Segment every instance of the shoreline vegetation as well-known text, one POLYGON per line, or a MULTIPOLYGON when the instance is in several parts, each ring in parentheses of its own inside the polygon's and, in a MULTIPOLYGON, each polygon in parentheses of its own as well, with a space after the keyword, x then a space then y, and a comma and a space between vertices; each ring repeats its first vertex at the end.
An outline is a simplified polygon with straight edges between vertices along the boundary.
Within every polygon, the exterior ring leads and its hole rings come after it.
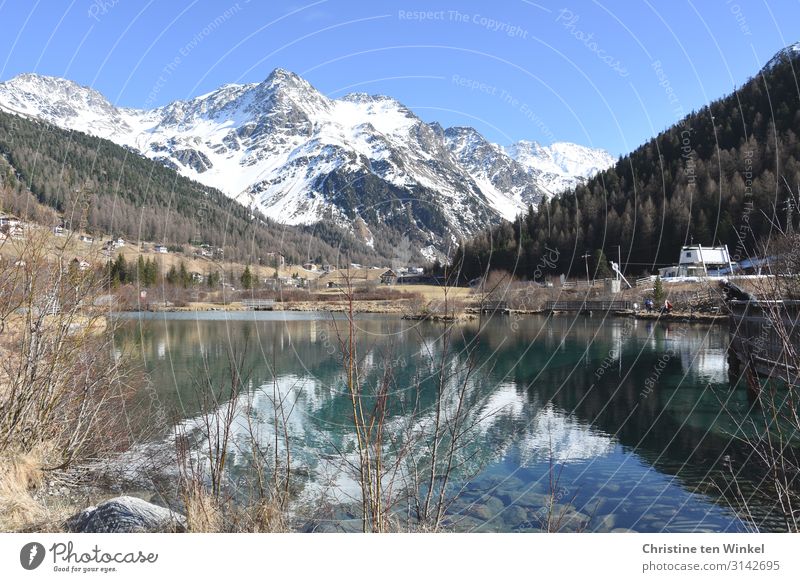
MULTIPOLYGON (((239 302, 233 302, 228 304, 190 303, 185 306, 154 307, 147 309, 132 309, 128 312, 175 313, 253 312, 260 311, 283 312, 310 312, 345 313, 349 310, 344 302, 332 301, 328 302, 293 302, 278 304, 269 310, 254 310, 239 302)), ((412 313, 402 306, 390 301, 386 302, 365 302, 355 302, 354 313, 367 314, 397 315, 407 320, 426 321, 468 321, 480 318, 480 310, 476 307, 466 307, 462 310, 447 315, 435 313, 422 312, 412 313)), ((698 323, 727 323, 731 317, 725 313, 705 313, 686 310, 677 310, 667 313, 627 310, 611 310, 600 312, 595 312, 592 316, 633 318, 643 320, 698 323)), ((509 309, 498 315, 520 316, 531 315, 584 316, 578 312, 550 311, 543 309, 509 309)))
MULTIPOLYGON (((141 270, 118 261, 102 267, 86 267, 69 251, 53 252, 49 232, 31 230, 4 264, 9 276, 0 282, 0 528, 5 531, 64 531, 72 523, 95 523, 86 507, 119 495, 136 494, 176 512, 186 532, 320 531, 343 516, 360 524, 360 531, 450 531, 455 527, 447 511, 457 501, 456 472, 473 441, 475 427, 485 420, 482 397, 470 392, 474 372, 482 367, 472 344, 459 348, 461 321, 491 316, 492 310, 515 315, 542 313, 547 301, 620 299, 640 303, 644 297, 673 302, 673 313, 595 312, 592 317, 623 316, 657 320, 711 322, 723 320, 721 291, 705 283, 631 289, 612 295, 587 285, 585 289, 541 287, 495 271, 474 287, 422 285, 390 286, 344 278, 337 289, 270 292, 265 289, 202 291, 183 277, 149 286, 147 309, 153 311, 243 311, 247 299, 264 300, 275 310, 337 312, 345 317, 330 319, 329 339, 341 369, 339 383, 330 387, 348 395, 350 428, 357 437, 355 448, 331 460, 358 485, 361 493, 351 507, 316 507, 322 525, 297 520, 294 510, 301 474, 296 471, 289 428, 294 405, 275 378, 257 389, 268 399, 276 438, 266 446, 259 437, 244 350, 228 353, 229 368, 197 377, 196 396, 202 410, 191 428, 181 423, 154 397, 142 402, 141 395, 153 393, 150 379, 133 354, 123 354, 114 343, 115 313, 141 306, 141 270), (432 400, 421 409, 422 379, 400 387, 391 365, 377 370, 356 338, 356 314, 379 313, 443 322, 436 349, 425 343, 425 395, 432 400), (231 483, 229 451, 236 431, 250 447, 242 482, 231 483), (388 421, 396 409, 406 410, 400 441, 391 431, 399 428, 388 421), (156 457, 141 449, 142 443, 158 443, 156 457), (454 351, 463 359, 463 366, 451 366, 454 351), (245 501, 236 492, 243 482, 248 492, 245 501), (404 393, 417 394, 409 403, 402 400, 404 393)), ((555 485, 542 495, 533 531, 585 531, 589 517, 577 515, 555 485)), ((118 498, 113 507, 155 516, 159 510, 118 498)))

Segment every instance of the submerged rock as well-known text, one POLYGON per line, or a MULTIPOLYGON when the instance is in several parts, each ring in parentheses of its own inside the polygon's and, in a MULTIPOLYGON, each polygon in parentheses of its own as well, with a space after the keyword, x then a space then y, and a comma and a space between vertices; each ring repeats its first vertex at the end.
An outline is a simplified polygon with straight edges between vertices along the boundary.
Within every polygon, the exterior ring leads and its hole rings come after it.
POLYGON ((185 516, 135 497, 125 496, 120 496, 104 502, 96 506, 89 507, 68 519, 64 525, 66 530, 73 533, 133 533, 180 532, 185 531, 186 523, 185 516))

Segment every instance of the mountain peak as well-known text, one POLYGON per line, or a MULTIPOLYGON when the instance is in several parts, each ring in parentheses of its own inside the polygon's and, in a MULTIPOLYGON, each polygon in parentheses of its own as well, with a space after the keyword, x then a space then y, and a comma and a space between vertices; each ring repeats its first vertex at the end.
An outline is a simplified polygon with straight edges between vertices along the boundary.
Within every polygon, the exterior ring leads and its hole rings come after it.
POLYGON ((762 70, 767 70, 771 69, 780 63, 786 60, 793 60, 800 57, 800 42, 795 42, 785 47, 776 53, 767 63, 762 70))
POLYGON ((50 122, 56 122, 60 119, 78 117, 85 111, 101 111, 110 116, 116 116, 117 109, 97 90, 66 79, 34 73, 24 73, 4 82, 0 82, 0 101, 6 109, 25 115, 38 117, 50 122))
POLYGON ((273 70, 264 81, 262 84, 267 86, 286 85, 286 84, 293 85, 297 85, 310 86, 310 84, 304 79, 295 73, 286 69, 278 67, 273 70))
POLYGON ((5 87, 13 87, 25 91, 33 91, 37 92, 48 91, 52 97, 52 92, 54 91, 59 95, 81 93, 106 101, 105 97, 98 91, 90 87, 80 85, 73 81, 58 77, 38 74, 36 73, 22 73, 0 84, 5 87))

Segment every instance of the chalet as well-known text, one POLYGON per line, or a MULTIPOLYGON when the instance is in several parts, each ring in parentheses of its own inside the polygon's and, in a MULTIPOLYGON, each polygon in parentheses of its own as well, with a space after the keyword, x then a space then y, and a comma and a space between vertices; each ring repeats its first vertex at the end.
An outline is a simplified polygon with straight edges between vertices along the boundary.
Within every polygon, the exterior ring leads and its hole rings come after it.
POLYGON ((677 265, 659 269, 660 278, 693 277, 711 277, 729 274, 733 271, 733 267, 728 250, 727 245, 708 247, 700 245, 692 245, 682 247, 677 265))
POLYGON ((80 235, 79 237, 79 241, 85 243, 91 244, 94 243, 94 237, 87 235, 80 235))
POLYGON ((0 214, 0 228, 6 229, 5 228, 9 229, 21 226, 21 220, 15 216, 8 214, 0 214))
POLYGON ((380 283, 388 285, 392 285, 398 282, 399 275, 395 270, 391 269, 387 269, 380 274, 380 283))
POLYGON ((307 263, 303 263, 302 267, 306 270, 311 271, 316 271, 317 269, 317 265, 311 262, 305 262, 307 263))
POLYGON ((154 245, 153 249, 155 253, 166 254, 168 253, 168 248, 164 245, 154 245))
POLYGON ((77 258, 73 258, 72 265, 80 271, 84 271, 88 270, 91 266, 87 261, 77 258))
POLYGON ((0 231, 12 238, 22 238, 24 234, 23 224, 21 220, 15 216, 8 214, 0 214, 0 231))

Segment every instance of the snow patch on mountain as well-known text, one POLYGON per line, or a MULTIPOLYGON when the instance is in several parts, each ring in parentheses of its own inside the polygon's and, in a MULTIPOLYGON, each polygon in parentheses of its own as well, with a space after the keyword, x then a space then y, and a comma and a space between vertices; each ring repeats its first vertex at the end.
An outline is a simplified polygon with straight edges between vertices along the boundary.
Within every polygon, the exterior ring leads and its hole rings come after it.
POLYGON ((148 110, 116 107, 97 91, 64 79, 31 74, 21 75, 0 84, 0 107, 14 113, 43 120, 60 127, 90 134, 133 149, 201 183, 211 186, 285 224, 313 224, 324 219, 369 237, 372 245, 377 224, 389 223, 427 245, 456 241, 502 218, 510 220, 543 198, 576 184, 613 164, 613 159, 604 151, 561 142, 548 147, 523 141, 506 148, 489 142, 473 128, 442 128, 437 124, 427 124, 394 98, 355 92, 340 99, 329 99, 296 74, 278 68, 262 83, 230 84, 195 98, 148 110), (353 228, 357 218, 369 228, 353 228))
POLYGON ((564 142, 557 142, 549 146, 544 146, 534 141, 522 140, 504 149, 510 157, 525 167, 537 172, 539 185, 551 196, 575 187, 602 171, 614 165, 615 159, 605 150, 564 142))

